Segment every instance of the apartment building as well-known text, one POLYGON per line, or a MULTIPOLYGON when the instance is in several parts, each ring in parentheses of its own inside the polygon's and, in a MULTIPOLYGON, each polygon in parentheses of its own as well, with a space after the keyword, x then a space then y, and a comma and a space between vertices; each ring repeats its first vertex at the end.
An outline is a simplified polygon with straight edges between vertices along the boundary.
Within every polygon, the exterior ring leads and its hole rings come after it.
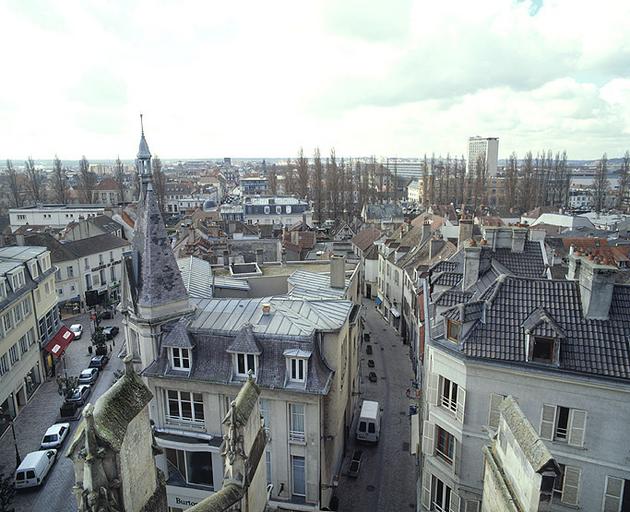
MULTIPOLYGON (((443 510, 445 495, 449 496, 451 510, 479 511, 483 481, 483 447, 498 426, 500 404, 506 395, 512 396, 558 463, 561 472, 553 486, 550 510, 559 511, 574 508, 592 511, 621 511, 630 495, 630 470, 627 450, 623 449, 630 413, 628 406, 630 395, 630 349, 628 345, 630 286, 616 284, 618 269, 602 260, 573 253, 566 281, 517 276, 505 270, 490 285, 451 307, 427 301, 423 305, 425 318, 424 393, 421 452, 422 450, 422 510, 443 510)), ((468 245, 463 259, 476 258, 481 248, 468 245)), ((431 297, 429 281, 423 281, 424 297, 431 297)))
POLYGON ((478 158, 482 157, 487 169, 487 177, 496 177, 497 173, 498 159, 498 146, 499 142, 498 138, 488 138, 477 136, 469 138, 468 151, 468 164, 467 173, 476 172, 475 168, 478 158))
MULTIPOLYGON (((54 283, 55 268, 51 266, 50 252, 44 247, 5 247, 0 250, 0 403, 3 413, 15 417, 29 400, 39 385, 46 377, 46 364, 53 364, 53 357, 61 357, 63 350, 50 354, 50 362, 42 360, 41 348, 52 352, 53 344, 57 344, 56 338, 64 335, 66 330, 60 326, 54 283)), ((4 431, 6 425, 0 424, 0 431, 4 431)))
POLYGON ((84 205, 44 205, 40 206, 33 206, 9 209, 9 214, 11 229, 13 233, 21 226, 29 225, 34 226, 47 226, 54 229, 63 229, 71 222, 101 215, 104 215, 106 209, 102 206, 84 205))
POLYGON ((309 204, 305 201, 292 197, 279 197, 246 197, 243 201, 243 221, 249 224, 275 224, 288 227, 302 221, 308 225, 312 225, 312 212, 309 204))

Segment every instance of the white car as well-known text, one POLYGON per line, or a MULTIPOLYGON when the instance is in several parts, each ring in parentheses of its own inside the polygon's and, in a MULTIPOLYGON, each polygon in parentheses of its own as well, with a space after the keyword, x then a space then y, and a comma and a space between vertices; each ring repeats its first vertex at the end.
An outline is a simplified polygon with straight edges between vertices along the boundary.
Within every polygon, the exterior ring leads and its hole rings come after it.
POLYGON ((42 439, 40 446, 40 450, 46 450, 52 448, 59 448, 63 443, 69 432, 70 428, 70 423, 60 423, 49 427, 42 439))
POLYGON ((80 324, 74 324, 70 326, 70 330, 74 335, 75 339, 80 339, 82 335, 83 329, 82 325, 80 324))

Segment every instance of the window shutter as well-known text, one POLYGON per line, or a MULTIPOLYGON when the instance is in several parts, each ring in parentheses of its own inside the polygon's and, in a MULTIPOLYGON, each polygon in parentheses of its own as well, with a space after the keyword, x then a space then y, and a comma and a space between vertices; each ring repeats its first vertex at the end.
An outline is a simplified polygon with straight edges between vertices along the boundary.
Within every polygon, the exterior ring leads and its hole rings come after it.
POLYGON ((570 409, 569 426, 568 445, 582 447, 584 444, 586 417, 587 415, 586 411, 575 409, 570 409))
POLYGON ((607 476, 606 487, 604 497, 603 512, 619 512, 621 504, 622 494, 624 485, 624 481, 623 479, 607 476))
POLYGON ((435 373, 431 373, 429 379, 429 387, 428 391, 429 397, 429 403, 437 407, 439 398, 438 396, 439 375, 435 373))
POLYGON ((562 491, 562 496, 561 501, 566 504, 573 505, 577 505, 579 496, 579 488, 581 469, 576 467, 569 466, 565 466, 565 470, 562 491))
POLYGON ((479 512, 479 508, 480 502, 475 500, 466 500, 465 503, 465 512, 479 512))
POLYGON ((547 440, 553 440, 556 417, 556 407, 552 405, 543 404, 540 427, 540 438, 547 440))
POLYGON ((423 472, 422 483, 422 489, 421 504, 425 509, 430 510, 431 504, 431 475, 426 470, 426 464, 423 472))
POLYGON ((460 500, 461 502, 459 495, 452 491, 451 491, 450 495, 448 512, 460 512, 460 500))
POLYGON ((453 457, 452 470, 454 475, 459 475, 460 465, 460 456, 461 446, 458 440, 453 437, 453 457))
POLYGON ((434 455, 434 431, 435 425, 428 421, 423 421, 423 431, 422 450, 424 455, 429 456, 434 455))
POLYGON ((466 396, 466 391, 463 387, 458 387, 457 395, 456 417, 459 422, 464 423, 465 402, 466 396))
POLYGON ((488 425, 496 430, 498 428, 500 415, 499 407, 503 399, 502 395, 494 393, 491 393, 490 396, 489 417, 488 421, 488 425))

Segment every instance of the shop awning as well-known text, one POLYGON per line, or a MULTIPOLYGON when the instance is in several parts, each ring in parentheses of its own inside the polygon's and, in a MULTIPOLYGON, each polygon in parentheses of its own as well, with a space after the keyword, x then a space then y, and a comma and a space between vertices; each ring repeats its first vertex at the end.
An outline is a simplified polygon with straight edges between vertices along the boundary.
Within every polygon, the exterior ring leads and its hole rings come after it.
POLYGON ((396 308, 392 307, 390 311, 394 317, 398 318, 400 317, 400 313, 396 308))
POLYGON ((44 349, 53 355, 58 358, 62 356, 66 349, 73 340, 75 335, 66 327, 62 326, 52 339, 48 343, 44 349))
POLYGON ((382 304, 382 300, 381 298, 377 296, 375 299, 375 303, 377 306, 381 304, 382 304))

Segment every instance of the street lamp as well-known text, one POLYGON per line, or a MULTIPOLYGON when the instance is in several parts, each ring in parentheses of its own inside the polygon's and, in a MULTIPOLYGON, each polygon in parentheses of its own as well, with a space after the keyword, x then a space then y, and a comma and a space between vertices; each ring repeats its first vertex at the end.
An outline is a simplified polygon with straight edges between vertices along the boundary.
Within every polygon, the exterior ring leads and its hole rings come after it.
POLYGON ((21 458, 19 453, 18 446, 15 433, 13 419, 11 415, 7 413, 0 407, 0 417, 4 419, 7 418, 11 428, 14 444, 16 460, 16 469, 21 464, 21 458))

